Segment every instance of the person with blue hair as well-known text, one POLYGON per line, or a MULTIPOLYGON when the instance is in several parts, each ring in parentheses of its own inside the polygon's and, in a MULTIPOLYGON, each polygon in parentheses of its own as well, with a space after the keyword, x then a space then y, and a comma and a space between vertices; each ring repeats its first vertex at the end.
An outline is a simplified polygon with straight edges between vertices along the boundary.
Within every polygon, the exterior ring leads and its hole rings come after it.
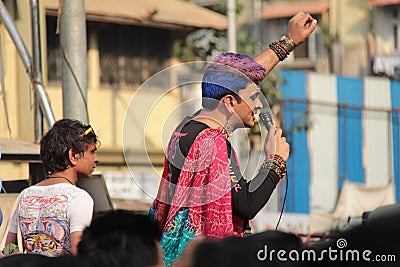
POLYGON ((265 144, 264 151, 267 156, 258 173, 253 180, 260 184, 255 190, 250 190, 250 185, 242 176, 237 156, 230 142, 231 133, 239 128, 250 128, 255 126, 256 120, 255 114, 264 106, 259 98, 261 92, 258 85, 279 61, 284 60, 295 47, 308 38, 318 23, 308 14, 300 12, 291 19, 288 25, 287 34, 278 41, 270 43, 269 48, 255 58, 248 55, 233 53, 224 53, 213 58, 205 68, 202 80, 202 109, 192 116, 184 119, 172 133, 164 163, 164 169, 157 196, 148 212, 159 224, 162 233, 161 242, 165 264, 170 267, 182 253, 189 242, 195 238, 219 239, 229 236, 243 237, 248 222, 265 206, 276 186, 286 173, 286 161, 289 155, 289 146, 282 134, 282 130, 273 125, 269 130, 265 144))

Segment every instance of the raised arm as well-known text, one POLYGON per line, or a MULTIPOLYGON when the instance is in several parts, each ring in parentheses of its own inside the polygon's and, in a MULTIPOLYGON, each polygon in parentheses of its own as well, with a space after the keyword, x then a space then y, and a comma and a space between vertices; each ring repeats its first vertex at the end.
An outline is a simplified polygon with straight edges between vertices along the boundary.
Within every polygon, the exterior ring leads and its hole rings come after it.
MULTIPOLYGON (((286 37, 289 37, 286 41, 288 44, 287 48, 291 51, 282 50, 284 55, 285 51, 288 54, 298 45, 305 41, 315 29, 317 25, 317 22, 309 13, 299 12, 291 18, 288 24, 287 28, 286 37)), ((255 59, 258 63, 264 66, 267 72, 267 74, 276 66, 278 62, 283 60, 281 54, 281 58, 279 58, 279 43, 278 46, 274 46, 271 50, 271 47, 265 50, 258 55, 255 59)))

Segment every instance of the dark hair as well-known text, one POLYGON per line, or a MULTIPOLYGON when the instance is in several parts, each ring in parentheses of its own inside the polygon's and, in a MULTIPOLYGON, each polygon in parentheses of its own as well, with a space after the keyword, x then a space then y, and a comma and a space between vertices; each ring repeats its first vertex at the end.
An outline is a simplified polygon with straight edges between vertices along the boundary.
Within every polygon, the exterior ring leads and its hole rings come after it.
POLYGON ((259 64, 251 57, 244 54, 224 53, 212 59, 205 69, 202 81, 202 107, 209 109, 215 109, 219 100, 223 97, 230 94, 234 96, 239 102, 240 100, 238 94, 240 90, 246 88, 247 85, 252 82, 258 84, 265 78, 266 72, 265 68, 259 64))
POLYGON ((69 156, 69 150, 72 149, 73 154, 79 154, 83 155, 83 152, 87 149, 89 145, 98 142, 96 134, 90 125, 86 125, 77 120, 67 119, 61 119, 55 123, 52 127, 43 137, 40 142, 40 154, 42 162, 46 172, 51 173, 65 170, 70 165, 69 156))
POLYGON ((3 267, 51 267, 55 266, 60 267, 68 267, 72 266, 87 267, 94 267, 84 258, 79 257, 70 255, 66 255, 55 257, 51 257, 39 254, 30 253, 28 254, 14 254, 1 258, 0 259, 0 266, 3 267))
POLYGON ((85 229, 78 247, 78 256, 88 257, 93 266, 149 266, 156 265, 159 260, 157 245, 161 238, 161 232, 158 226, 157 222, 151 220, 149 216, 125 210, 111 210, 95 214, 90 226, 85 229))
POLYGON ((263 261, 258 258, 258 252, 268 246, 268 251, 272 250, 273 251, 283 250, 287 252, 290 250, 299 250, 302 244, 300 238, 294 234, 278 231, 269 230, 263 232, 257 233, 245 238, 239 237, 229 237, 219 240, 206 240, 197 246, 193 256, 193 267, 203 267, 201 266, 213 267, 228 266, 233 267, 250 266, 254 267, 261 266, 296 266, 294 262, 288 261, 284 261, 280 262, 277 258, 272 259, 268 258, 267 261, 263 261))

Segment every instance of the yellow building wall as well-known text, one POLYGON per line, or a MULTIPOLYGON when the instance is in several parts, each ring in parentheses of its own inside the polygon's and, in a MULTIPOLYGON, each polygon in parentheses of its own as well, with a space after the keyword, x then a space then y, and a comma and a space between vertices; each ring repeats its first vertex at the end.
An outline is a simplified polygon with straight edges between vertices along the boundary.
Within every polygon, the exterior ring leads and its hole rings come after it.
MULTIPOLYGON (((122 90, 98 89, 97 90, 89 89, 88 94, 89 123, 93 126, 101 141, 101 147, 110 148, 123 148, 122 136, 125 116, 128 106, 135 95, 135 91, 122 90)), ((147 144, 149 149, 154 150, 160 150, 162 147, 162 141, 160 137, 164 123, 169 115, 180 103, 179 91, 175 90, 163 96, 157 104, 148 101, 161 93, 157 92, 148 92, 145 94, 141 94, 141 98, 138 102, 143 106, 134 107, 135 110, 140 111, 136 114, 130 114, 131 119, 141 121, 145 119, 147 123, 146 129, 134 129, 133 138, 134 147, 139 147, 138 143, 144 139, 138 137, 143 137, 148 140, 147 144), (140 112, 142 110, 147 110, 153 106, 151 113, 147 114, 140 112)), ((60 87, 48 86, 46 90, 49 97, 54 114, 57 120, 62 118, 62 92, 60 87)), ((171 133, 174 127, 166 125, 171 133)))
POLYGON ((0 32, 1 36, 1 44, 3 62, 2 63, 4 72, 5 80, 5 88, 2 88, 2 97, 5 96, 5 101, 7 106, 8 116, 8 121, 10 125, 10 129, 8 128, 7 117, 5 111, 4 102, 1 98, 0 111, 0 137, 5 138, 17 138, 19 134, 18 113, 19 115, 18 104, 18 93, 16 89, 17 87, 17 53, 14 45, 10 37, 4 29, 5 28, 1 28, 0 32), (9 132, 9 131, 11 132, 11 137, 9 132))
MULTIPOLYGON (((127 170, 125 166, 121 166, 119 158, 114 167, 110 162, 109 153, 122 153, 124 144, 123 142, 124 120, 129 119, 134 121, 138 121, 138 124, 143 125, 142 121, 145 120, 145 129, 139 127, 129 130, 129 136, 126 136, 130 148, 139 149, 145 140, 146 149, 150 152, 162 153, 167 141, 162 138, 163 133, 170 135, 179 121, 179 117, 173 118, 168 118, 180 103, 179 90, 174 90, 164 95, 156 104, 148 100, 160 94, 160 92, 149 92, 142 94, 140 100, 134 102, 143 105, 132 108, 138 113, 125 115, 133 97, 137 97, 135 91, 121 90, 114 91, 109 89, 92 89, 88 88, 88 97, 89 122, 95 130, 99 138, 101 145, 98 151, 100 163, 97 171, 119 170, 127 170), (102 166, 102 156, 107 157, 107 166, 102 166), (141 110, 149 110, 149 107, 153 107, 150 114, 146 114, 141 110), (168 119, 168 125, 164 124, 168 119)), ((62 93, 61 88, 49 86, 47 90, 56 119, 62 118, 62 93)))
POLYGON ((368 29, 370 20, 369 13, 368 1, 362 0, 331 0, 330 3, 331 7, 329 12, 334 16, 333 20, 335 21, 332 26, 334 27, 339 35, 339 41, 342 46, 343 44, 343 52, 341 56, 341 63, 342 65, 340 74, 347 76, 358 77, 368 74, 369 66, 367 44, 368 29))
MULTIPOLYGON (((88 87, 88 106, 89 122, 96 131, 101 142, 98 152, 100 159, 100 163, 97 171, 109 170, 128 171, 123 159, 123 141, 122 137, 126 110, 136 90, 113 90, 100 87, 99 77, 94 76, 99 73, 99 63, 97 47, 95 42, 89 40, 94 36, 89 36, 88 64, 89 68, 88 87), (102 167, 101 160, 104 153, 107 163, 102 167)), ((0 24, 0 29, 4 72, 5 76, 5 96, 7 104, 8 120, 11 127, 11 135, 9 134, 3 101, 0 105, 0 138, 7 138, 34 142, 34 92, 25 69, 14 44, 3 25, 0 24)), ((150 120, 145 129, 132 129, 132 139, 134 147, 145 138, 149 150, 158 153, 162 153, 163 141, 160 137, 164 123, 171 111, 179 104, 180 98, 179 91, 166 94, 155 106, 154 110, 149 114, 150 120)), ((16 0, 14 5, 8 3, 11 1, 5 1, 8 10, 15 20, 16 25, 28 50, 31 51, 31 18, 29 1, 21 0, 16 0)), ((41 7, 42 54, 43 80, 53 111, 56 120, 63 118, 62 95, 61 86, 47 86, 47 72, 45 30, 45 13, 41 7)), ((24 162, 14 163, 0 160, 0 179, 7 180, 29 179, 28 163, 24 162)), ((140 111, 149 105, 155 105, 147 101, 154 98, 153 94, 159 94, 159 92, 149 92, 141 95, 140 106, 134 109, 139 111, 133 119, 142 120, 148 116, 140 111)), ((169 125, 167 131, 171 132, 176 125, 169 125)), ((48 130, 44 120, 44 133, 48 130)), ((177 124, 179 119, 174 120, 177 124)), ((159 166, 155 168, 160 170, 159 166)))
MULTIPOLYGON (((97 169, 98 172, 111 170, 128 171, 121 158, 123 150, 123 134, 125 115, 127 109, 135 92, 130 91, 113 91, 105 89, 93 90, 88 89, 89 122, 95 130, 101 143, 98 151, 100 163, 97 169), (104 160, 109 164, 102 166, 102 156, 109 157, 110 152, 111 153, 120 155, 118 159, 108 158, 104 160), (114 159, 116 162, 115 166, 111 166, 114 159)), ((162 153, 164 145, 161 137, 164 131, 169 135, 178 122, 179 117, 171 121, 176 122, 169 125, 164 125, 166 121, 171 122, 169 116, 179 103, 179 91, 174 91, 166 95, 157 103, 146 102, 146 98, 152 98, 151 94, 158 94, 150 91, 148 96, 144 95, 140 101, 143 107, 135 107, 134 109, 140 111, 136 114, 131 114, 130 119, 141 121, 146 120, 146 129, 137 128, 130 130, 131 134, 127 137, 130 145, 133 145, 133 149, 138 149, 145 138, 146 142, 146 149, 150 152, 155 152, 162 153), (148 105, 155 105, 150 114, 141 113, 140 110, 148 109, 148 105)), ((0 177, 5 180, 28 179, 28 168, 27 164, 21 163, 0 162, 0 177)), ((62 119, 62 92, 60 87, 46 87, 46 88, 56 120, 62 119)), ((11 123, 16 124, 16 118, 13 118, 11 123)), ((4 117, 4 111, 0 109, 0 114, 4 117)))

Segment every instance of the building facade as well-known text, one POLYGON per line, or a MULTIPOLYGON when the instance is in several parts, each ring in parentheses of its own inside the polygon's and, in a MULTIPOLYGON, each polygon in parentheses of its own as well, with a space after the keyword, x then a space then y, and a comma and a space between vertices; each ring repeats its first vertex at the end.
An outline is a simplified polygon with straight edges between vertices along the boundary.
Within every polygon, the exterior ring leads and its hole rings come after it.
MULTIPOLYGON (((135 185, 126 163, 124 152, 128 151, 134 159, 134 171, 139 180, 149 176, 149 170, 143 163, 150 157, 155 169, 151 173, 158 173, 163 163, 163 146, 158 127, 163 126, 168 118, 171 125, 165 127, 171 131, 173 126, 180 120, 180 114, 170 114, 181 102, 181 92, 173 88, 179 81, 179 75, 175 74, 163 80, 163 83, 155 84, 139 95, 135 94, 143 83, 157 73, 180 62, 173 57, 173 46, 175 41, 183 38, 196 29, 209 28, 224 30, 228 25, 224 16, 188 2, 172 0, 164 1, 117 1, 100 1, 87 0, 82 2, 85 6, 87 51, 87 89, 87 111, 90 123, 96 131, 102 144, 98 150, 100 162, 96 168, 97 172, 111 178, 120 177, 121 185, 127 187, 125 182, 135 185), (130 135, 125 135, 129 147, 124 147, 124 129, 126 120, 141 122, 149 119, 150 115, 140 111, 154 107, 151 114, 156 114, 143 129, 133 124, 132 129, 125 129, 130 135), (135 112, 126 114, 134 96, 141 99, 135 102, 135 112), (144 139, 146 144, 144 150, 142 146, 144 139)), ((0 23, 2 62, 4 68, 5 86, 2 90, 5 98, 0 113, 0 138, 5 141, 1 143, 8 155, 10 140, 24 141, 30 148, 29 153, 34 150, 38 161, 38 146, 35 142, 34 95, 31 82, 21 61, 17 50, 8 31, 0 23)), ((63 92, 62 69, 62 61, 70 56, 60 48, 60 19, 62 8, 58 0, 39 0, 41 56, 43 70, 43 83, 56 120, 64 118, 63 92)), ((32 52, 31 13, 30 1, 7 0, 3 3, 11 16, 28 50, 32 52)), ((0 164, 0 177, 4 180, 30 180, 30 166, 25 160, 2 160, 0 164)), ((48 126, 43 119, 43 132, 48 126)), ((152 178, 158 179, 155 174, 152 178)))

